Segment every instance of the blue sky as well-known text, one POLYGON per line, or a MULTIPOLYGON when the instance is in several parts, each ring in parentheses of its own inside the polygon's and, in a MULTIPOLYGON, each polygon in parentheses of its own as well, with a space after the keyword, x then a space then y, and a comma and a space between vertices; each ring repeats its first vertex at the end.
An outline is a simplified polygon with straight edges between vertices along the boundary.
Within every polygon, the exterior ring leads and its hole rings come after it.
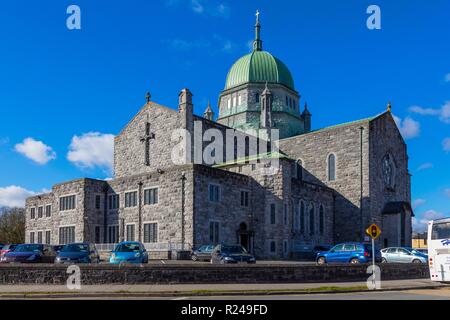
POLYGON ((106 178, 111 176, 109 152, 112 138, 143 105, 146 91, 150 90, 154 101, 175 108, 179 91, 186 86, 193 92, 196 113, 202 113, 209 99, 216 105, 219 92, 223 89, 227 71, 235 60, 249 51, 249 42, 253 37, 254 13, 257 8, 261 11, 263 47, 285 62, 293 74, 297 89, 313 114, 313 129, 370 116, 384 111, 389 99, 407 143, 412 177, 412 191, 418 223, 424 219, 450 214, 450 18, 450 2, 445 0, 425 1, 294 1, 168 0, 90 1, 86 0, 2 2, 0 16, 0 205, 19 201, 26 195, 48 189, 55 183, 81 177, 106 178), (68 30, 66 26, 66 9, 71 3, 81 7, 81 30, 68 30), (370 30, 366 27, 367 7, 373 3, 381 7, 381 30, 370 30), (92 153, 92 146, 96 146, 97 154, 92 153))

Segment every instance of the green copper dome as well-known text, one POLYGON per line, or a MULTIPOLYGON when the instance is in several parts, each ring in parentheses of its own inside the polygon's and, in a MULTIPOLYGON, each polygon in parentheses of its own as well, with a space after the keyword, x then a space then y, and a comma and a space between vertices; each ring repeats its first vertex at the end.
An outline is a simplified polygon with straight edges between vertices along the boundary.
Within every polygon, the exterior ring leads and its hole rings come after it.
POLYGON ((253 52, 244 56, 235 62, 228 73, 226 81, 225 90, 247 83, 266 83, 264 82, 282 84, 295 91, 294 82, 291 73, 284 63, 266 51, 254 50, 253 52))

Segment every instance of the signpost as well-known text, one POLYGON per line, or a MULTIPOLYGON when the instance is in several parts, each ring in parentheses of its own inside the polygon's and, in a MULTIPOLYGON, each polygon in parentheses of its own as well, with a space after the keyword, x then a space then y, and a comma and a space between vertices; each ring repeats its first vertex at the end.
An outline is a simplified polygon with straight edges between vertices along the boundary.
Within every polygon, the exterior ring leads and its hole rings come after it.
POLYGON ((372 239, 372 256, 373 264, 375 267, 375 239, 377 239, 381 233, 381 229, 374 223, 367 229, 366 228, 366 232, 372 239))
POLYGON ((372 261, 373 267, 372 265, 373 276, 372 278, 374 282, 375 280, 375 240, 379 237, 381 233, 381 229, 374 223, 367 229, 366 228, 366 232, 372 239, 372 261))

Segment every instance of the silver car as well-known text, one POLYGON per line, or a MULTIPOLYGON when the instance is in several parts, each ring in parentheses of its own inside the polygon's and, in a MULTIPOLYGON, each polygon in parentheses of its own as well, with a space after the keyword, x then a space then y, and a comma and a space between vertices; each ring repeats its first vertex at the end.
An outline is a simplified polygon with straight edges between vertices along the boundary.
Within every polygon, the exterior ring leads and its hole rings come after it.
POLYGON ((382 258, 382 263, 427 263, 429 258, 425 255, 411 248, 399 247, 392 247, 386 248, 381 250, 382 258))

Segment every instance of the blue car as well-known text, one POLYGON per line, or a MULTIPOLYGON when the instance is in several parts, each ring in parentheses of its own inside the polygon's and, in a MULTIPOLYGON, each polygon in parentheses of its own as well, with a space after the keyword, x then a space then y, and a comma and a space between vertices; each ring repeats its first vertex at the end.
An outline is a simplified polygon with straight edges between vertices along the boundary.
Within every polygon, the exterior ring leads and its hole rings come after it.
MULTIPOLYGON (((316 260, 317 264, 336 263, 352 263, 350 264, 368 263, 372 262, 372 246, 369 244, 353 242, 346 243, 342 243, 335 246, 328 251, 324 251, 317 253, 316 260)), ((375 262, 381 262, 381 255, 378 249, 375 252, 375 262)))
POLYGON ((145 248, 143 244, 139 242, 133 242, 129 241, 127 242, 123 242, 119 243, 116 247, 111 253, 109 262, 112 264, 131 263, 139 264, 144 263, 148 263, 148 253, 145 248))

